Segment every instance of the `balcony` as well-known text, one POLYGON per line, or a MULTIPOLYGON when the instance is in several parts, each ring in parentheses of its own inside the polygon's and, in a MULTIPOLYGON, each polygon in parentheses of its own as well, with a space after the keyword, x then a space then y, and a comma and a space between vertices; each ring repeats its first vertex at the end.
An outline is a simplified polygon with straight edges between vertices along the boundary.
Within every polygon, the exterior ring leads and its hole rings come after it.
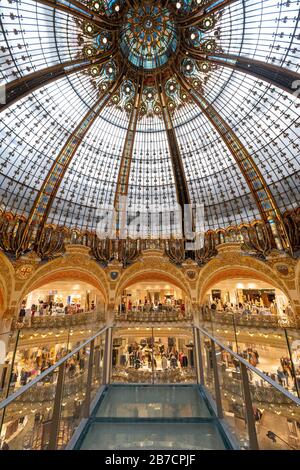
POLYGON ((259 313, 255 313, 247 314, 235 311, 231 311, 217 312, 214 310, 206 309, 205 311, 203 308, 201 316, 203 321, 231 325, 252 327, 275 328, 300 328, 300 320, 293 318, 282 317, 272 314, 265 312, 259 313))
POLYGON ((134 311, 128 311, 117 313, 115 316, 115 321, 118 322, 146 323, 170 323, 168 322, 177 323, 191 323, 193 319, 193 315, 190 313, 179 311, 173 308, 164 308, 161 310, 145 309, 134 311))
POLYGON ((12 326, 12 330, 18 329, 22 329, 29 330, 29 329, 36 330, 42 329, 43 330, 65 328, 73 327, 78 326, 83 326, 93 324, 103 324, 105 321, 105 313, 103 312, 88 311, 79 313, 60 315, 47 315, 32 317, 25 318, 24 322, 17 321, 19 319, 14 320, 12 326))

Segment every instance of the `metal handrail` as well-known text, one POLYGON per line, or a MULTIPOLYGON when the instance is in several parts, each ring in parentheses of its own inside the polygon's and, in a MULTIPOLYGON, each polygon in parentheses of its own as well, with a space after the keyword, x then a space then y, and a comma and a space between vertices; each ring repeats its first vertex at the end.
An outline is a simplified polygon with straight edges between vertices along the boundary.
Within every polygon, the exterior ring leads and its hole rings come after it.
POLYGON ((73 356, 78 352, 84 347, 91 343, 95 339, 106 331, 110 327, 106 325, 106 327, 102 329, 82 343, 69 353, 58 361, 52 366, 39 375, 34 379, 24 386, 19 389, 4 400, 0 402, 0 411, 8 406, 12 402, 21 395, 26 392, 32 387, 42 380, 48 375, 53 372, 61 365, 73 356))
POLYGON ((181 312, 169 311, 154 311, 150 312, 144 311, 135 311, 131 312, 123 312, 115 314, 115 321, 143 322, 149 321, 154 322, 190 322, 193 318, 192 313, 186 313, 182 314, 181 312))
POLYGON ((232 321, 235 321, 236 325, 241 327, 245 326, 249 326, 255 328, 259 327, 268 328, 279 328, 298 329, 300 325, 299 321, 295 319, 289 319, 287 323, 283 323, 280 318, 276 315, 264 315, 260 313, 256 314, 244 314, 244 315, 237 311, 215 311, 210 309, 208 310, 203 310, 201 314, 202 316, 202 321, 207 322, 211 322, 225 324, 232 324, 232 321))
POLYGON ((198 325, 193 326, 198 329, 202 334, 206 336, 213 341, 213 342, 226 351, 232 356, 236 358, 239 362, 245 365, 247 369, 249 369, 258 376, 280 392, 293 402, 298 406, 300 406, 300 399, 293 395, 283 387, 277 383, 269 377, 264 374, 258 369, 252 365, 247 361, 236 353, 232 351, 229 347, 225 346, 224 344, 198 325))
POLYGON ((81 321, 86 322, 91 322, 99 317, 99 322, 104 320, 105 316, 105 311, 89 310, 87 311, 79 312, 71 314, 57 315, 44 315, 38 316, 31 318, 25 317, 25 321, 22 322, 17 318, 14 319, 12 325, 12 331, 19 329, 26 330, 34 329, 32 330, 47 328, 53 328, 65 326, 75 326, 79 325, 81 321), (103 316, 103 319, 100 318, 103 316))

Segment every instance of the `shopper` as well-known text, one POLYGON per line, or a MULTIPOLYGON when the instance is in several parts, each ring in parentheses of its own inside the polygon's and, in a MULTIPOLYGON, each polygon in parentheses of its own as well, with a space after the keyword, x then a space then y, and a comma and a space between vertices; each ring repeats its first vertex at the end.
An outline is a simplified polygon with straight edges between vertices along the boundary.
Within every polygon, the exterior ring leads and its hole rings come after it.
POLYGON ((164 355, 163 354, 161 361, 161 365, 163 370, 166 370, 168 367, 168 361, 166 356, 164 355))
POLYGON ((19 319, 23 324, 25 316, 26 315, 26 311, 24 307, 25 306, 22 306, 19 313, 19 319))
POLYGON ((178 364, 177 360, 175 356, 176 355, 172 355, 170 359, 170 364, 171 368, 177 368, 178 364))

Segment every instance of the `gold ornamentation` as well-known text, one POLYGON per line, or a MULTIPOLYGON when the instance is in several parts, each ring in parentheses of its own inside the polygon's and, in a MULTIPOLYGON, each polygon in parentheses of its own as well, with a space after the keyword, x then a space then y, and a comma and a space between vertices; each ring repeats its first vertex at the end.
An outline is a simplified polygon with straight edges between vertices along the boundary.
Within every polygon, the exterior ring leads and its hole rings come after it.
POLYGON ((30 277, 33 270, 33 265, 31 264, 23 264, 17 268, 16 271, 16 277, 21 280, 25 280, 29 278, 30 277))

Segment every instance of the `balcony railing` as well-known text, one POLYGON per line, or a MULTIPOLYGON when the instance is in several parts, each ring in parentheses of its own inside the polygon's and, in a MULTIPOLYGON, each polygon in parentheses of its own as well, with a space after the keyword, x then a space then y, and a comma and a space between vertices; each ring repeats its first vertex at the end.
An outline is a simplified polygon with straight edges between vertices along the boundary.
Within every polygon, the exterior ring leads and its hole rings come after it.
POLYGON ((114 259, 122 263, 124 267, 136 261, 144 250, 153 249, 161 249, 171 261, 178 265, 182 264, 187 259, 194 259, 198 265, 202 266, 217 254, 217 246, 228 243, 240 243, 242 250, 261 259, 265 259, 274 250, 285 251, 291 254, 297 252, 300 248, 300 208, 284 213, 283 221, 289 240, 288 244, 285 236, 282 232, 282 225, 275 221, 272 227, 268 224, 258 220, 252 222, 215 230, 210 230, 205 233, 203 244, 201 248, 194 251, 187 247, 184 239, 145 239, 141 238, 133 239, 100 239, 95 232, 81 231, 77 229, 60 226, 46 225, 41 233, 37 231, 34 223, 28 226, 24 216, 14 216, 9 212, 0 212, 0 248, 7 253, 13 254, 16 258, 30 251, 34 251, 42 260, 48 260, 64 253, 67 246, 75 244, 89 247, 91 256, 105 266, 114 259))
POLYGON ((259 327, 270 328, 300 328, 300 320, 293 318, 281 317, 277 315, 273 314, 255 313, 248 314, 235 311, 231 311, 217 312, 215 310, 207 309, 203 309, 201 314, 203 322, 204 321, 231 325, 235 324, 237 326, 259 327))
POLYGON ((53 316, 51 315, 47 315, 25 318, 23 322, 19 321, 18 319, 14 320, 12 325, 12 329, 31 329, 35 330, 40 329, 48 329, 77 326, 81 326, 98 323, 105 323, 105 312, 86 311, 88 312, 84 312, 72 314, 58 315, 53 316))
POLYGON ((115 315, 115 320, 122 322, 124 321, 129 322, 145 322, 149 323, 162 322, 191 322, 193 318, 192 313, 182 312, 172 309, 162 309, 164 310, 150 311, 143 310, 141 311, 132 311, 122 312, 115 315))

